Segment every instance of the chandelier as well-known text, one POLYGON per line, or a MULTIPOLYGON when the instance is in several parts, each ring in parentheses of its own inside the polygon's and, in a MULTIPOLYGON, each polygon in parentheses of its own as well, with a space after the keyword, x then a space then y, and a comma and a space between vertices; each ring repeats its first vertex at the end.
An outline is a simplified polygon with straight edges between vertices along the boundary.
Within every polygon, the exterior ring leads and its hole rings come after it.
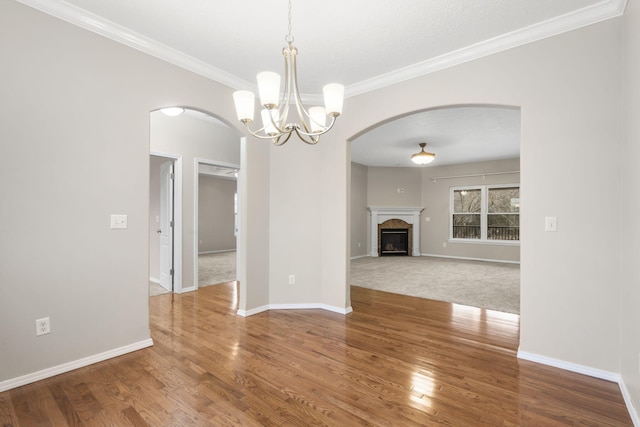
POLYGON ((435 154, 430 152, 425 152, 424 149, 427 143, 420 143, 421 151, 412 155, 411 159, 414 163, 419 165, 423 165, 427 164, 431 162, 435 159, 435 154))
POLYGON ((288 33, 285 37, 286 45, 282 51, 285 61, 285 88, 280 97, 280 75, 274 72, 266 71, 258 73, 257 78, 259 96, 260 96, 262 127, 255 131, 251 130, 250 125, 254 118, 255 96, 253 92, 246 90, 235 91, 233 95, 235 107, 238 119, 246 125, 247 129, 253 136, 263 139, 271 139, 275 145, 282 145, 286 143, 294 132, 305 143, 313 145, 319 141, 319 137, 330 130, 333 126, 337 117, 341 114, 344 95, 344 87, 336 83, 328 84, 323 87, 324 107, 316 106, 307 109, 302 102, 298 87, 298 82, 296 62, 297 50, 293 45, 294 38, 291 33, 291 0, 289 0, 288 33), (291 106, 295 104, 299 122, 289 122, 289 115, 291 106))

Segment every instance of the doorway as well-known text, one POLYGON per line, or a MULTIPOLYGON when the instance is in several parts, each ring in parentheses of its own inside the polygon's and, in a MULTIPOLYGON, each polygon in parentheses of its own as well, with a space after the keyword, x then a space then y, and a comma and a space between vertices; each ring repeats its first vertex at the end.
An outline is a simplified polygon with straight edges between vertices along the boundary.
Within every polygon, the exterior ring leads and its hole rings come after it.
POLYGON ((151 153, 150 157, 149 206, 149 247, 150 251, 149 266, 149 282, 150 296, 182 291, 182 248, 180 244, 182 233, 182 219, 181 210, 177 208, 182 202, 182 158, 156 153, 151 153))
MULTIPOLYGON (((150 155, 174 160, 174 221, 172 241, 173 245, 173 292, 178 293, 194 291, 198 289, 198 194, 198 184, 200 163, 217 166, 222 168, 239 170, 240 162, 240 137, 237 130, 208 113, 180 106, 178 114, 166 114, 163 109, 150 112, 150 155)), ((160 227, 159 200, 156 211, 150 218, 150 268, 150 276, 160 282, 160 244, 159 237, 167 227, 160 227)), ((169 258, 169 252, 163 252, 163 259, 169 258)))
POLYGON ((198 183, 195 201, 195 212, 197 212, 195 231, 197 238, 195 258, 198 260, 195 275, 199 287, 237 281, 237 251, 238 213, 237 181, 239 170, 239 165, 225 164, 198 159, 197 164, 198 183))

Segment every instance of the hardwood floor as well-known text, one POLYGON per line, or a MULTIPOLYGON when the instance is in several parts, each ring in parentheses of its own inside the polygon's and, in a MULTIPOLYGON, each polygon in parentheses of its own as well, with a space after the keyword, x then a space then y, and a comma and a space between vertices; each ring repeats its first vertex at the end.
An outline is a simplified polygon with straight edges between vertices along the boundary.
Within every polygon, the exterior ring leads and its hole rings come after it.
POLYGON ((246 318, 235 315, 235 283, 204 287, 197 292, 180 295, 163 295, 150 298, 152 347, 0 394, 0 426, 78 426, 82 425, 139 426, 208 426, 231 425, 254 426, 362 425, 377 426, 553 426, 557 425, 632 426, 617 384, 517 359, 519 316, 353 287, 352 300, 354 312, 346 316, 321 310, 270 311, 246 318))

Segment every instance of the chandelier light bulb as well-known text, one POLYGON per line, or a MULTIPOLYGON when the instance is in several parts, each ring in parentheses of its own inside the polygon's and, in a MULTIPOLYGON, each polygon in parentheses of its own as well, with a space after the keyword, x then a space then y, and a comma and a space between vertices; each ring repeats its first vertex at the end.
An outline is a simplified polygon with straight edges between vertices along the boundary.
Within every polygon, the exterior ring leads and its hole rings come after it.
POLYGON ((281 78, 279 74, 269 71, 264 71, 257 74, 257 79, 259 94, 261 102, 261 105, 268 109, 276 108, 278 105, 280 94, 280 84, 281 78))
POLYGON ((241 90, 239 91, 235 91, 233 95, 236 112, 238 120, 245 122, 249 122, 253 121, 254 117, 255 100, 255 96, 253 92, 246 90, 241 90))

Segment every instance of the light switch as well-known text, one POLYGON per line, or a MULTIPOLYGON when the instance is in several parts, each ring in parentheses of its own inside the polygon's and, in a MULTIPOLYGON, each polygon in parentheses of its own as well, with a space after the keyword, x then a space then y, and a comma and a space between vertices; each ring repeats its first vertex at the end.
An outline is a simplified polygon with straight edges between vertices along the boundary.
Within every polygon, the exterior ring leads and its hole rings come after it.
POLYGON ((556 232, 557 230, 557 217, 553 216, 554 217, 549 216, 551 217, 545 217, 545 231, 550 232, 556 232))
POLYGON ((127 215, 120 215, 112 214, 111 217, 111 229, 126 229, 127 227, 127 215))

